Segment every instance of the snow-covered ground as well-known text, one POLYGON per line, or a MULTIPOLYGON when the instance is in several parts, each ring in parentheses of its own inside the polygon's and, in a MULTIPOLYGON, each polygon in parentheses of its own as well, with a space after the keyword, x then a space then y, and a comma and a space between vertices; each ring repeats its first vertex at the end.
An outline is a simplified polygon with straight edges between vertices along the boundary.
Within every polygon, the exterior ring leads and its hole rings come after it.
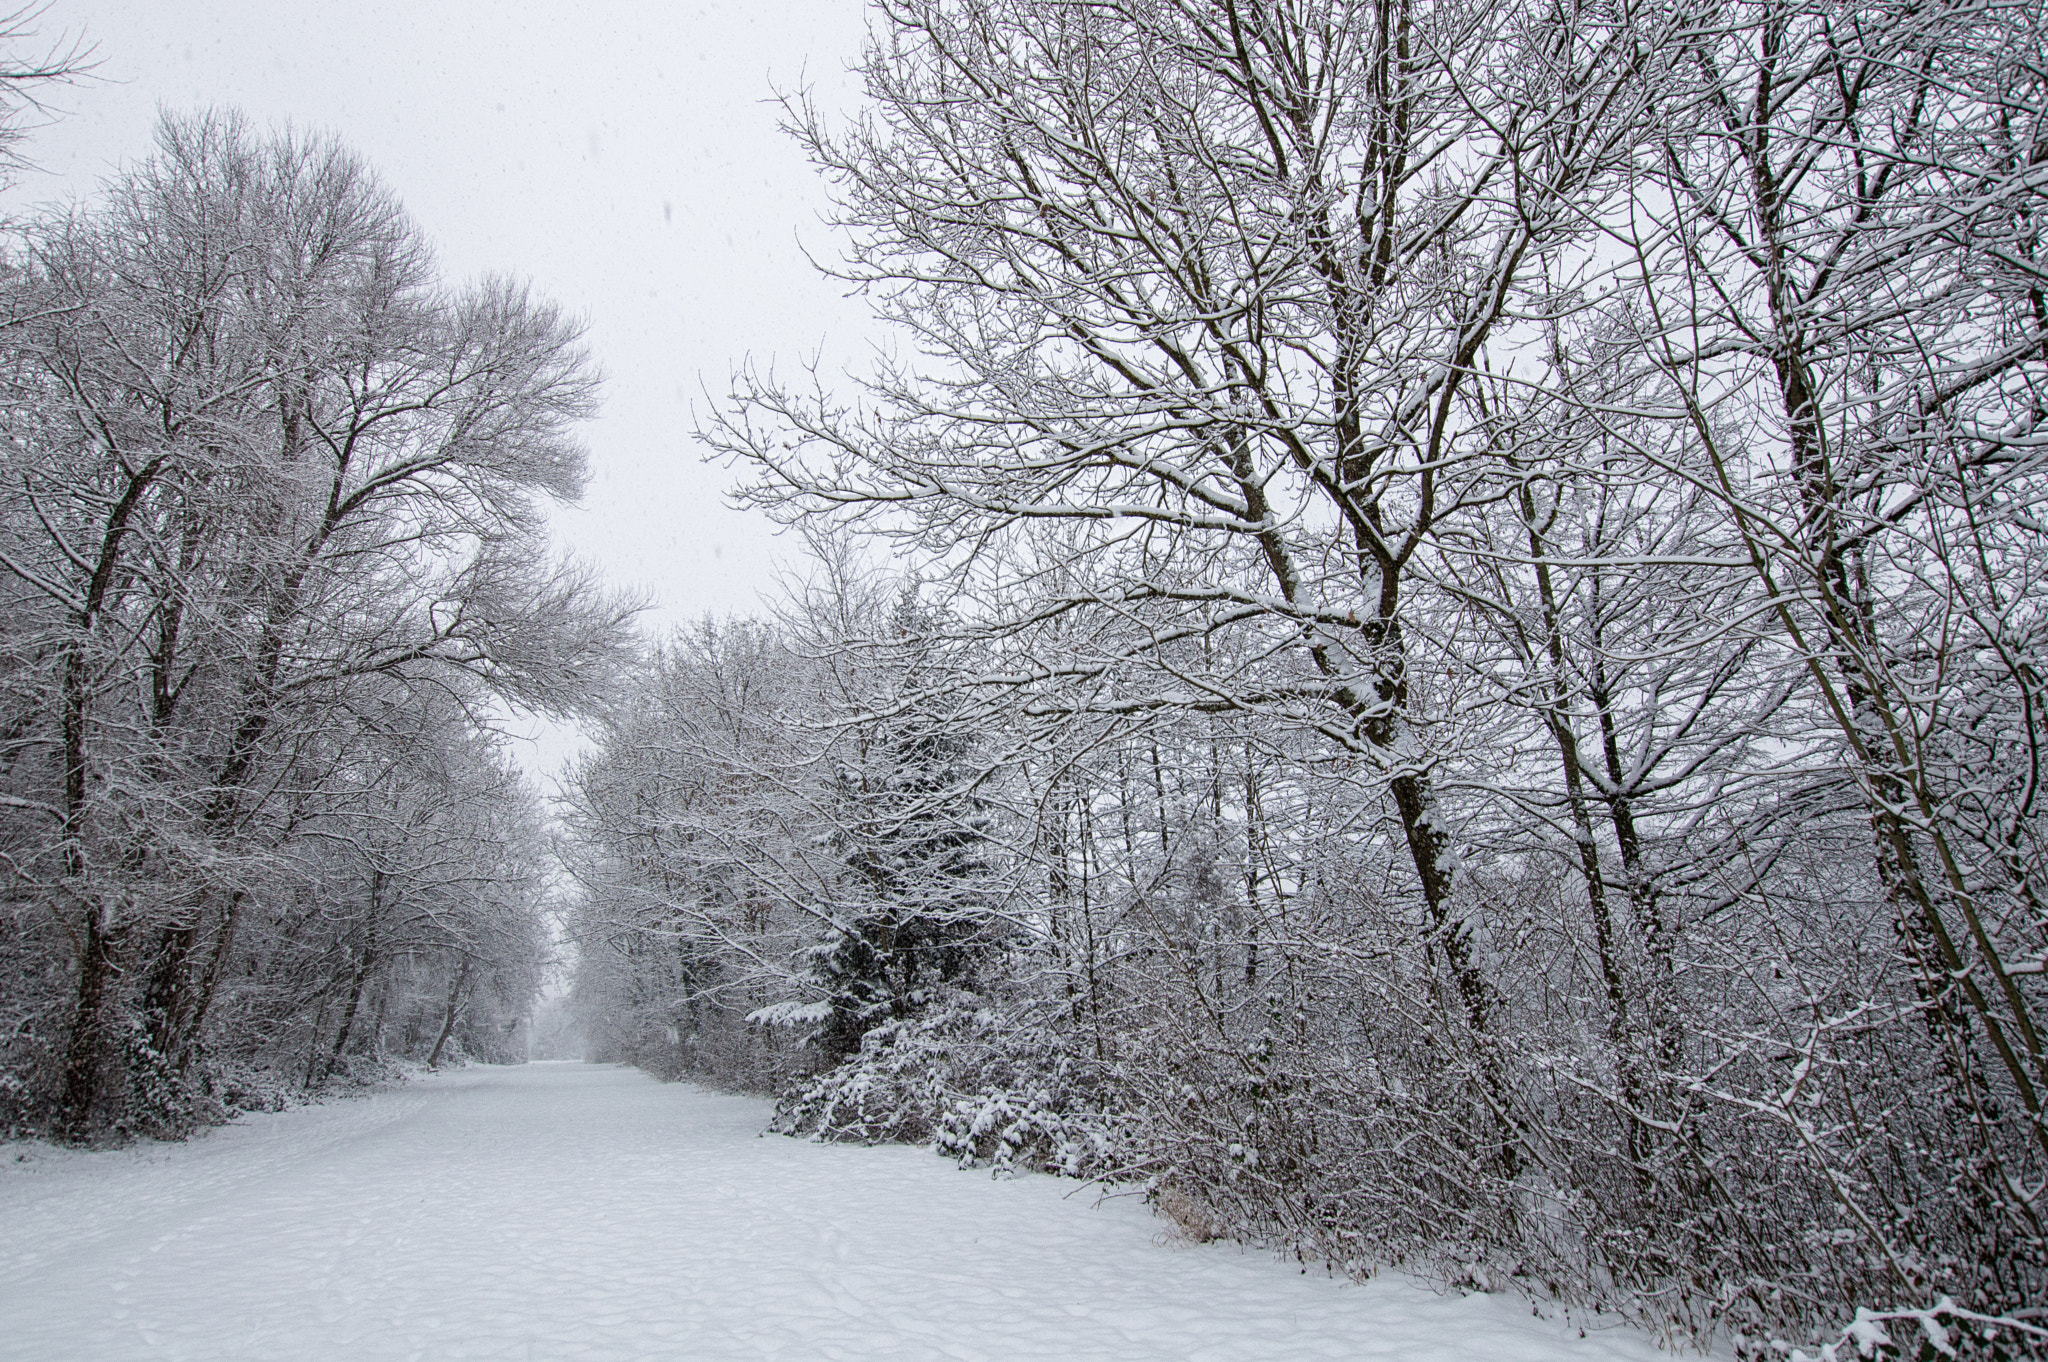
POLYGON ((1510 1296, 1443 1297, 1388 1276, 1359 1287, 1228 1245, 1172 1243, 1145 1208, 1044 1177, 993 1180, 913 1149, 822 1146, 760 1135, 766 1105, 606 1067, 558 1063, 450 1072, 364 1099, 246 1119, 187 1144, 92 1155, 0 1147, 0 1358, 13 1359, 690 1359, 1174 1359, 1402 1359, 1406 1362, 1637 1362, 1661 1356, 1643 1336, 1619 1330, 1584 1337, 1510 1296))

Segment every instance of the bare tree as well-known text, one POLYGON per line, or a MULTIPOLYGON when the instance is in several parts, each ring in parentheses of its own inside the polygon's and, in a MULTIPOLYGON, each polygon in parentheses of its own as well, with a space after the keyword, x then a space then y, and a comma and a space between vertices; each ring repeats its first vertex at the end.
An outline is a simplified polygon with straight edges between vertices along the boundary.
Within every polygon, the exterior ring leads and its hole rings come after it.
POLYGON ((22 399, 12 411, 5 561, 40 627, 55 704, 60 783, 47 799, 55 826, 16 852, 16 871, 79 921, 81 967, 62 1101, 69 1130, 93 1128, 111 1038, 108 993, 116 974, 143 979, 140 1046, 174 1077, 188 1066, 252 894, 237 858, 268 855, 297 829, 290 796, 335 718, 400 703, 432 710, 491 694, 525 706, 561 709, 624 655, 619 628, 630 609, 545 550, 540 507, 579 490, 583 456, 570 431, 591 410, 595 384, 570 324, 507 280, 451 292, 438 286, 417 231, 363 163, 325 138, 258 137, 232 115, 166 118, 158 155, 116 180, 103 207, 37 226, 28 239, 11 350, 22 399))
MULTIPOLYGON (((2025 1244, 2041 1241, 2039 1199, 1990 1189, 2032 1185, 2048 1151, 2048 1064, 2034 964, 2048 949, 2034 887, 2040 873, 2031 809, 2039 708, 2032 621, 2040 561, 2038 448, 2048 350, 2040 261, 2048 107, 2041 16, 2032 7, 1992 5, 1977 11, 1767 4, 1725 7, 1691 34, 1675 69, 1677 106, 1690 110, 1646 170, 1625 241, 1633 279, 1604 372, 1579 396, 1602 410, 1662 408, 1688 438, 1638 451, 1663 478, 1709 496, 1776 639, 1801 669, 1802 689, 1866 811, 1874 859, 1934 1046, 1954 1175, 1977 1205, 1973 1252, 1991 1304, 2018 1305, 2039 1289, 2025 1244)), ((1883 1228, 1863 1210, 1902 1290, 1921 1288, 1908 1245, 1927 1230, 1910 1214, 1883 1228)))
POLYGON ((44 101, 52 87, 71 84, 89 76, 96 65, 94 47, 82 37, 66 33, 45 39, 44 25, 52 5, 34 2, 0 14, 0 87, 0 179, 10 180, 27 163, 19 147, 33 129, 27 122, 29 111, 48 112, 44 101))

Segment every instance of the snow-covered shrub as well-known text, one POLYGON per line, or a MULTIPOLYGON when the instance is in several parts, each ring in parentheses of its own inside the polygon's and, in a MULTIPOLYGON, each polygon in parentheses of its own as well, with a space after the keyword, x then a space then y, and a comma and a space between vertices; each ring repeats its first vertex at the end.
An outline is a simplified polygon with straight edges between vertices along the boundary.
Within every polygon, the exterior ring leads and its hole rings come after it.
POLYGON ((2037 1322, 2048 1318, 2048 1312, 2038 1308, 2005 1316, 1989 1316, 1959 1307, 1951 1298, 1943 1297, 1926 1309, 1877 1311, 1860 1308, 1838 1338, 1809 1355, 1803 1348, 1789 1348, 1789 1362, 1847 1362, 1881 1358, 1882 1362, 1911 1358, 1918 1362, 1960 1357, 2014 1358, 2037 1357, 2048 1351, 2048 1329, 2037 1322))
POLYGON ((1051 1069, 1018 1087, 989 1087, 953 1098, 942 1115, 932 1141, 939 1152, 955 1156, 962 1166, 987 1166, 999 1171, 1026 1168, 1070 1177, 1113 1180, 1131 1173, 1134 1125, 1128 1117, 1100 1105, 1101 1088, 1084 1091, 1075 1080, 1076 1061, 1063 1055, 1051 1069))
POLYGON ((305 1096, 303 1089, 292 1076, 274 1068, 237 1061, 224 1061, 210 1065, 210 1080, 214 1093, 223 1106, 233 1111, 256 1112, 278 1112, 305 1096))
POLYGON ((53 1090, 61 1064, 62 1016, 71 981, 63 960, 63 945, 53 923, 32 904, 14 904, 0 910, 0 1139, 20 1138, 40 1131, 47 1116, 47 1094, 53 1090))
POLYGON ((109 1127, 121 1137, 179 1138, 201 1125, 215 1123, 223 1116, 218 1104, 209 1097, 203 1086, 168 1062, 154 1044, 147 1028, 134 1019, 125 1019, 117 1039, 127 1079, 125 1097, 109 1127))
POLYGON ((1129 1174, 1134 1130, 1113 1108, 1111 1085, 1099 1069, 1077 1057, 1041 1019, 1007 1014, 967 994, 952 995, 922 1017, 882 1023, 867 1032, 856 1055, 794 1088, 780 1103, 771 1130, 832 1141, 928 1143, 967 1166, 1052 1172, 1071 1177, 1112 1178, 1129 1174))

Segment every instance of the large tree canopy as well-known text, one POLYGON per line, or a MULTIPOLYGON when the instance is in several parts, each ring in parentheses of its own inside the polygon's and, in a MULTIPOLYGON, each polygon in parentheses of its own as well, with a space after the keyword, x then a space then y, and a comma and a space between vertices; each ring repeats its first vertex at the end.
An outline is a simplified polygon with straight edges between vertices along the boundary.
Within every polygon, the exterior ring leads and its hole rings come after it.
POLYGON ((113 179, 97 202, 25 228, 8 288, 6 440, 0 456, 0 561, 13 587, 6 617, 9 760, 6 853, 22 960, 67 941, 78 962, 70 1006, 37 999, 24 1028, 60 1072, 62 1124, 76 1136, 160 1117, 208 1049, 322 1044, 330 993, 343 989, 334 1060, 349 1046, 365 990, 438 955, 443 973, 525 971, 505 996, 515 1008, 535 969, 539 829, 531 819, 418 826, 398 791, 437 781, 451 810, 491 787, 515 807, 530 800, 477 735, 476 708, 490 700, 562 710, 622 654, 622 609, 545 549, 541 507, 578 491, 584 464, 572 427, 591 411, 596 386, 571 325, 511 281, 443 287, 417 229, 362 162, 328 138, 258 134, 232 115, 166 116, 157 154, 113 179), (220 1008, 247 1009, 249 989, 272 990, 267 1034, 211 1026, 220 1008), (441 840, 472 889, 446 901, 444 862, 395 848, 419 835, 441 840), (269 976, 310 948, 337 972, 283 988, 269 976), (370 876, 366 905, 338 913, 329 895, 351 893, 332 856, 370 876), (443 927, 396 946, 394 914, 443 927))

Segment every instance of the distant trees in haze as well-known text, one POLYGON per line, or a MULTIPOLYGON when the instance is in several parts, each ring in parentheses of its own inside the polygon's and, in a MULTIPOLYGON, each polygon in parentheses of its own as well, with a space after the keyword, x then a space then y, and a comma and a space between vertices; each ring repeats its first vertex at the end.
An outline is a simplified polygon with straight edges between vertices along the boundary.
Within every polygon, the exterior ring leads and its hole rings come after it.
POLYGON ((931 618, 912 587, 890 599, 841 573, 782 625, 707 620, 670 638, 618 711, 597 727, 598 748, 575 769, 567 821, 583 902, 571 920, 582 947, 576 993, 585 1034, 599 1053, 665 1071, 697 1070, 743 1086, 765 1086, 853 1053, 876 1025, 910 1020, 974 988, 982 961, 995 955, 1004 934, 987 815, 973 789, 974 730, 944 721, 946 703, 921 690, 936 675, 931 618))

